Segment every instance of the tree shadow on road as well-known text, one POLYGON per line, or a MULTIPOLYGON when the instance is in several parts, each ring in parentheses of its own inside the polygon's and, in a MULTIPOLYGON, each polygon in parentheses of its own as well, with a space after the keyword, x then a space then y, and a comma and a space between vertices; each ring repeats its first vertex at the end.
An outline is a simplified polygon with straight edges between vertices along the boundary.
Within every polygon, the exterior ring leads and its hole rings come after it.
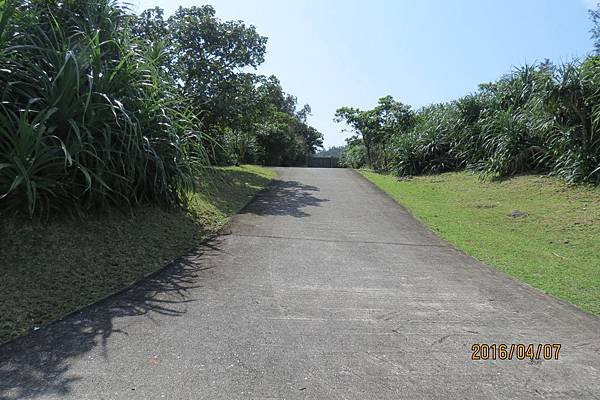
POLYGON ((296 181, 292 181, 274 180, 265 191, 260 192, 250 204, 239 213, 245 214, 248 213, 259 215, 268 215, 291 216, 299 218, 311 215, 302 209, 307 207, 320 207, 322 202, 326 202, 330 200, 316 197, 313 193, 321 191, 318 187, 304 184, 296 181))
POLYGON ((60 321, 51 324, 24 337, 19 338, 0 347, 0 400, 27 398, 50 395, 63 396, 69 394, 73 386, 80 378, 69 374, 72 360, 100 346, 102 356, 108 359, 108 348, 107 343, 112 335, 117 334, 127 335, 126 331, 114 327, 115 319, 137 316, 152 316, 157 314, 178 317, 186 313, 188 303, 195 301, 186 293, 192 289, 201 287, 202 274, 207 268, 196 260, 220 251, 218 245, 208 242, 193 253, 174 262, 157 274, 143 280, 128 290, 77 312, 60 321))

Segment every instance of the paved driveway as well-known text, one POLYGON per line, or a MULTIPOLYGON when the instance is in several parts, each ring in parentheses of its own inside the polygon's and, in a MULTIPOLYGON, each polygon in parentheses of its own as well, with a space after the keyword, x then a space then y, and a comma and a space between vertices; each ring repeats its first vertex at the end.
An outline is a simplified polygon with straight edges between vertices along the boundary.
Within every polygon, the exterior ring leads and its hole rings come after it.
POLYGON ((157 276, 125 294, 102 303, 0 349, 0 398, 147 399, 320 399, 512 398, 517 399, 600 398, 600 320, 482 265, 442 242, 387 196, 352 171, 340 169, 297 169, 278 169, 280 179, 236 218, 228 231, 157 276), (474 343, 562 343, 558 361, 471 361, 471 348, 474 343))

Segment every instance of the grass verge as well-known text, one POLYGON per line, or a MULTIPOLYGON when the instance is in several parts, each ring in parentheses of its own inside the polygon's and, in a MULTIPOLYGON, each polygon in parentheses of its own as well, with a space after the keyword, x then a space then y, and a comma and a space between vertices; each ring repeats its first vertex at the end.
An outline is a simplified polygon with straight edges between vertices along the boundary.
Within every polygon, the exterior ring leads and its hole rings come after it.
POLYGON ((570 186, 552 178, 537 176, 523 176, 500 182, 481 181, 478 176, 468 173, 452 173, 401 180, 395 177, 364 171, 360 172, 364 176, 410 210, 417 217, 443 238, 474 257, 546 292, 568 301, 594 314, 600 315, 600 188, 582 185, 570 186), (528 214, 523 216, 510 216, 517 210, 528 214))
POLYGON ((128 286, 142 277, 159 269, 186 252, 219 229, 262 188, 274 177, 274 171, 254 166, 208 168, 199 181, 198 192, 190 194, 189 211, 167 210, 152 206, 142 207, 131 213, 116 212, 84 221, 76 220, 37 223, 12 220, 2 222, 0 227, 0 344, 25 333, 34 328, 60 318, 72 311, 97 301, 128 286))

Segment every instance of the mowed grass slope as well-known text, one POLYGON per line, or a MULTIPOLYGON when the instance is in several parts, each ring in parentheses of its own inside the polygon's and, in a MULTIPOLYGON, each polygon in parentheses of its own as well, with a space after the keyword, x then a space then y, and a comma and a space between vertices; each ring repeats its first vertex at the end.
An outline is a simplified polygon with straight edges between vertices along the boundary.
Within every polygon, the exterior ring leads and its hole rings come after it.
POLYGON ((481 180, 478 176, 468 173, 451 173, 400 180, 396 177, 361 171, 364 176, 393 197, 443 238, 478 259, 546 292, 568 301, 594 314, 600 314, 600 188, 588 186, 570 186, 556 179, 538 176, 522 176, 499 182, 481 180), (527 216, 515 217, 509 215, 516 210, 527 213, 527 216))
POLYGON ((146 275, 156 271, 178 257, 184 254, 220 228, 261 189, 274 177, 274 171, 254 166, 209 168, 199 180, 198 192, 190 194, 189 213, 182 210, 167 210, 152 206, 138 208, 132 213, 114 212, 110 215, 89 219, 85 221, 75 220, 38 223, 2 219, 0 231, 0 343, 26 333, 35 327, 42 325, 126 287, 146 275))

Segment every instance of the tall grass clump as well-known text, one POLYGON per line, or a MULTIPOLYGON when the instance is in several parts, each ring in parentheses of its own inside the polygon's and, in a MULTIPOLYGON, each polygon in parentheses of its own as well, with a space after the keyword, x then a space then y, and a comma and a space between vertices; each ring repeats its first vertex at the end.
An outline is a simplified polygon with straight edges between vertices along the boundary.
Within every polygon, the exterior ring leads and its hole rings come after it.
POLYGON ((553 117, 549 126, 549 157, 553 173, 562 177, 570 182, 581 181, 589 181, 596 184, 600 184, 600 56, 590 57, 582 63, 572 63, 564 65, 558 68, 554 78, 555 84, 551 86, 547 94, 547 101, 553 117))
POLYGON ((550 78, 546 68, 526 65, 503 77, 494 83, 481 85, 480 90, 481 96, 485 103, 477 121, 479 137, 478 141, 479 149, 474 149, 477 155, 470 166, 488 176, 506 177, 525 172, 536 171, 542 168, 540 164, 544 154, 544 137, 546 132, 540 128, 541 124, 547 116, 544 112, 542 103, 550 78))
POLYGON ((455 150, 456 147, 454 129, 459 117, 457 108, 455 104, 439 104, 423 108, 417 115, 414 128, 400 135, 394 135, 394 140, 391 149, 391 166, 393 171, 400 175, 413 175, 423 173, 438 173, 455 169, 463 162, 455 150))
POLYGON ((26 1, 0 0, 0 211, 25 212, 32 216, 52 213, 67 209, 82 212, 111 205, 129 206, 145 202, 172 204, 181 202, 186 188, 193 184, 195 170, 204 160, 193 112, 173 81, 164 71, 164 48, 159 44, 146 44, 133 37, 128 26, 132 18, 118 2, 109 0, 32 0, 26 1))

